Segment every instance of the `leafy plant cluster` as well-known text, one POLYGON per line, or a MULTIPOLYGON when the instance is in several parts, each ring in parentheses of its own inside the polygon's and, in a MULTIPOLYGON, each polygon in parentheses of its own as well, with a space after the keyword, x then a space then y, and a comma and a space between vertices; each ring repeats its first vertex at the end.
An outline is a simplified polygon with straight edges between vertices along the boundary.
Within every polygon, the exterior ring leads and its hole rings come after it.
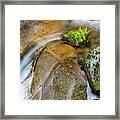
POLYGON ((65 39, 70 39, 75 40, 75 42, 80 43, 81 43, 85 42, 88 36, 91 31, 91 30, 86 27, 84 28, 80 27, 75 30, 70 31, 64 34, 63 37, 65 39))

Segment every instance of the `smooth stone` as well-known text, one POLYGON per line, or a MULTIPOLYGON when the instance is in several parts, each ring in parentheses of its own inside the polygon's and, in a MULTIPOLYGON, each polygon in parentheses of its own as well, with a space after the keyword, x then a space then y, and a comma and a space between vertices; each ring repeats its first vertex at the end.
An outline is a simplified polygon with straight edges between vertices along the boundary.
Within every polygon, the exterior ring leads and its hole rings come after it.
POLYGON ((69 45, 62 42, 54 42, 53 44, 49 44, 45 49, 39 56, 36 61, 36 65, 35 65, 33 73, 33 77, 31 85, 31 89, 32 99, 39 100, 37 99, 46 100, 70 100, 86 100, 87 98, 87 83, 85 73, 81 70, 77 61, 77 53, 75 48, 69 45))

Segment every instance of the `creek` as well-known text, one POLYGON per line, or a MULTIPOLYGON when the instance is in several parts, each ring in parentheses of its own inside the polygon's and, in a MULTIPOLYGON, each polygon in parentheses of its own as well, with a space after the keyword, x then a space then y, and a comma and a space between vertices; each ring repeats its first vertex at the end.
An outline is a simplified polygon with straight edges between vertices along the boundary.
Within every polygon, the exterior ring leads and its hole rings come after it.
MULTIPOLYGON (((37 55, 36 54, 38 49, 42 51, 46 44, 53 41, 57 40, 61 40, 62 36, 63 33, 58 33, 56 34, 50 35, 43 38, 34 43, 32 43, 34 42, 30 43, 29 47, 30 45, 30 49, 28 48, 26 52, 22 55, 20 66, 20 81, 21 79, 20 83, 21 81, 20 90, 21 98, 24 99, 30 99, 31 97, 30 88, 32 80, 32 66, 35 59, 37 55)), ((88 81, 87 83, 87 99, 90 100, 98 99, 96 95, 93 94, 90 87, 88 81)), ((71 92, 73 91, 68 91, 71 92)), ((71 94, 70 92, 69 94, 71 94)))

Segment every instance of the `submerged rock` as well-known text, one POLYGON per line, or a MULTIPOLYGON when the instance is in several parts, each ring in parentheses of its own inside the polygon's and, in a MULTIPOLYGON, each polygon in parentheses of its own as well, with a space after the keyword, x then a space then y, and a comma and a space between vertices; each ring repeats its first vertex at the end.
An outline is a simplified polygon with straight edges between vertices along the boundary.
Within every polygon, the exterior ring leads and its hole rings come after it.
POLYGON ((85 73, 81 70, 77 61, 77 54, 75 48, 69 45, 59 41, 60 42, 55 42, 48 45, 45 49, 39 56, 36 60, 36 62, 35 66, 33 70, 33 77, 31 85, 31 90, 32 98, 30 99, 34 99, 38 100, 39 99, 46 100, 50 99, 51 100, 62 100, 66 99, 81 100, 86 100, 87 98, 87 93, 86 88, 87 90, 87 84, 86 80, 85 73))
POLYGON ((89 81, 90 86, 95 94, 99 96, 100 96, 100 47, 99 46, 93 49, 84 57, 83 62, 84 69, 86 72, 88 79, 88 83, 89 81))

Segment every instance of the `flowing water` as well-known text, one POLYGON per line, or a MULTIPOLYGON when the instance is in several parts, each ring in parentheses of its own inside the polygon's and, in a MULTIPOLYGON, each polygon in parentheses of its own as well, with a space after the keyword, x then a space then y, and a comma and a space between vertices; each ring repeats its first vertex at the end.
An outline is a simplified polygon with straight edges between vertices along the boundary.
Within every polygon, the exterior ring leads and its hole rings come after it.
MULTIPOLYGON (((30 46, 32 46, 30 50, 29 48, 28 51, 23 54, 22 57, 20 65, 20 74, 21 84, 20 88, 21 90, 20 89, 21 98, 24 99, 30 99, 31 97, 30 91, 30 87, 32 79, 32 65, 36 56, 36 52, 39 48, 40 51, 40 49, 42 50, 47 43, 57 40, 59 40, 63 37, 61 35, 64 33, 57 33, 59 34, 54 34, 43 38, 42 40, 38 40, 34 45, 32 42, 30 46)), ((87 99, 89 100, 98 99, 96 95, 93 94, 90 87, 88 81, 87 83, 87 99)), ((70 90, 68 94, 71 94, 72 90, 71 92, 70 90)), ((73 84, 74 86, 74 83, 73 84)))

